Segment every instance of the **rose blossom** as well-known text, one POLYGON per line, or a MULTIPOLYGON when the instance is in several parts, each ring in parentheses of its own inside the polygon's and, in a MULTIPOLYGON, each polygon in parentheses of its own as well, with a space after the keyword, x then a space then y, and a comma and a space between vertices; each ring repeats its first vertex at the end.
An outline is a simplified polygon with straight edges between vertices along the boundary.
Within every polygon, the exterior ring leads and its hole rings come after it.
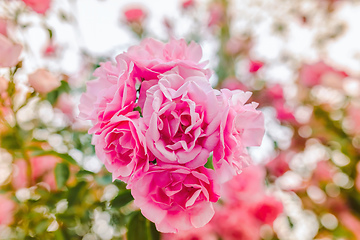
POLYGON ((260 61, 250 60, 249 68, 249 72, 252 73, 256 73, 259 69, 263 67, 264 63, 260 61))
POLYGON ((321 61, 314 64, 309 64, 311 65, 305 64, 301 69, 299 79, 302 84, 308 87, 313 87, 313 86, 322 84, 326 86, 338 88, 342 88, 342 84, 341 80, 348 76, 345 72, 337 70, 327 65, 322 61, 321 61))
POLYGON ((43 182, 47 183, 51 190, 55 190, 57 189, 54 172, 54 169, 57 163, 62 162, 59 158, 52 156, 41 156, 37 157, 30 158, 31 170, 31 184, 28 180, 27 171, 28 165, 26 161, 22 159, 15 162, 16 167, 14 173, 13 172, 12 184, 15 189, 25 188, 33 185, 38 182, 43 182))
POLYGON ((4 93, 8 89, 8 85, 9 81, 3 77, 0 77, 0 94, 4 93))
POLYGON ((202 48, 194 42, 191 42, 188 46, 184 39, 177 40, 172 38, 168 43, 164 43, 151 38, 144 39, 139 45, 130 47, 124 55, 133 62, 140 77, 146 80, 157 79, 158 75, 170 70, 176 66, 184 66, 203 71, 206 76, 210 79, 211 71, 203 68, 207 65, 207 62, 200 62, 202 55, 202 48))
POLYGON ((7 36, 8 20, 4 18, 0 18, 0 34, 4 35, 6 38, 7 36))
POLYGON ((22 46, 21 45, 12 43, 10 40, 1 34, 0 35, 0 68, 3 67, 14 67, 18 62, 18 60, 22 50, 22 46))
POLYGON ((29 83, 37 92, 45 94, 50 92, 54 90, 60 86, 61 84, 58 78, 56 77, 50 72, 44 69, 38 69, 33 73, 28 76, 28 81, 29 83))
POLYGON ((127 182, 136 171, 140 169, 147 171, 149 166, 149 162, 154 160, 151 154, 147 152, 145 141, 145 137, 139 125, 139 112, 132 112, 126 115, 116 115, 112 118, 107 126, 103 129, 101 133, 94 135, 92 143, 95 145, 96 154, 103 163, 109 172, 113 173, 113 179, 119 178, 122 180, 127 182))
POLYGON ((3 194, 0 194, 0 226, 3 225, 10 225, 13 221, 13 216, 15 209, 15 203, 3 194))
POLYGON ((178 233, 174 234, 175 233, 170 233, 162 234, 162 240, 218 240, 218 237, 210 223, 208 224, 203 227, 194 229, 190 229, 185 231, 179 231, 178 233))
POLYGON ((148 128, 145 135, 148 147, 158 160, 168 163, 181 164, 185 164, 189 167, 194 168, 204 165, 219 139, 219 127, 221 118, 219 101, 217 99, 215 90, 211 86, 202 72, 186 68, 179 67, 164 74, 157 84, 147 90, 143 111, 143 115, 144 123, 148 128))
POLYGON ((200 167, 196 169, 191 169, 182 166, 166 165, 158 166, 152 165, 147 173, 141 174, 131 187, 131 191, 134 198, 134 202, 141 210, 144 216, 155 223, 158 231, 165 232, 171 232, 175 233, 181 230, 186 230, 194 227, 198 228, 203 226, 210 221, 214 214, 212 202, 216 202, 219 198, 218 191, 218 186, 214 181, 214 172, 204 167, 200 167))
POLYGON ((137 23, 141 24, 145 19, 146 18, 146 14, 144 10, 138 7, 132 7, 134 8, 130 8, 124 11, 124 15, 128 23, 137 23))
POLYGON ((116 56, 116 65, 113 65, 111 62, 101 63, 99 68, 95 70, 94 75, 97 79, 87 82, 87 92, 82 95, 79 107, 80 113, 79 118, 86 120, 91 120, 94 125, 89 131, 89 133, 96 133, 100 132, 102 127, 108 123, 115 113, 121 114, 125 114, 132 111, 135 106, 136 94, 135 84, 141 80, 132 74, 134 66, 133 63, 127 63, 124 59, 122 55, 116 56))
POLYGON ((244 92, 239 90, 231 91, 227 89, 221 89, 222 95, 221 97, 224 104, 220 129, 220 140, 214 151, 214 167, 220 177, 220 181, 224 182, 232 178, 232 176, 240 173, 242 168, 250 164, 250 158, 245 147, 254 146, 260 146, 264 133, 264 115, 255 108, 259 105, 256 103, 245 104, 251 96, 251 92, 244 92))
POLYGON ((272 225, 274 221, 278 216, 279 214, 283 212, 283 207, 282 203, 272 196, 267 196, 262 198, 262 200, 258 202, 252 207, 251 211, 257 220, 264 224, 272 225))
POLYGON ((45 14, 45 12, 49 9, 51 0, 21 0, 34 11, 40 14, 45 14))

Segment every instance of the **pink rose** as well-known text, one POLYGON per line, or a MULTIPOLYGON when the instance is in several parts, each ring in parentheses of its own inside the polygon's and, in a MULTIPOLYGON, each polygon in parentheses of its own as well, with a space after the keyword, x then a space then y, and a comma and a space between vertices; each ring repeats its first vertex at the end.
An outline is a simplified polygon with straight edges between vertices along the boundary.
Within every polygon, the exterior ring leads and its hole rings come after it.
POLYGON ((40 14, 45 14, 46 12, 50 7, 51 0, 22 0, 24 3, 34 11, 40 14))
POLYGON ((297 124, 297 122, 292 110, 286 105, 285 101, 278 100, 273 103, 277 114, 277 116, 276 116, 278 120, 283 121, 290 122, 294 124, 297 124))
POLYGON ((127 22, 130 23, 137 23, 141 24, 145 19, 146 18, 146 14, 144 10, 138 7, 132 7, 134 8, 130 8, 124 11, 124 15, 127 22))
POLYGON ((179 164, 184 164, 191 168, 203 166, 219 140, 219 128, 221 117, 219 113, 221 109, 214 90, 203 73, 199 71, 180 67, 164 74, 157 84, 147 90, 143 111, 143 116, 144 122, 148 129, 145 135, 148 147, 158 160, 168 163, 179 164))
POLYGON ((290 158, 295 154, 291 152, 280 152, 280 154, 266 164, 266 167, 270 174, 276 177, 280 177, 281 176, 290 169, 289 166, 289 162, 290 158))
POLYGON ((210 221, 214 214, 212 202, 216 202, 219 198, 218 191, 218 186, 214 181, 214 174, 212 170, 202 167, 195 169, 190 169, 182 166, 166 165, 158 166, 152 165, 147 173, 141 175, 130 188, 135 200, 135 204, 141 209, 143 215, 156 224, 158 231, 171 233, 175 233, 182 230, 187 230, 191 228, 198 228, 203 226, 210 221))
POLYGON ((50 92, 54 90, 60 86, 61 85, 60 80, 56 77, 50 72, 44 69, 38 69, 33 73, 28 76, 28 80, 29 84, 33 87, 35 91, 45 94, 50 92))
POLYGON ((225 20, 225 8, 222 3, 218 2, 214 2, 210 5, 209 10, 209 14, 210 14, 208 22, 208 26, 211 27, 217 25, 221 25, 225 20))
POLYGON ((184 39, 177 40, 171 39, 169 43, 163 43, 148 37, 142 41, 139 45, 130 47, 125 55, 129 59, 134 62, 135 65, 140 77, 146 80, 157 79, 159 73, 164 73, 176 66, 185 66, 202 71, 209 78, 211 74, 211 70, 203 69, 208 62, 200 62, 202 55, 202 51, 201 46, 192 41, 188 46, 184 39))
POLYGON ((262 200, 256 203, 251 210, 251 211, 255 217, 257 219, 263 224, 265 224, 272 225, 274 221, 278 216, 279 214, 283 212, 283 204, 274 197, 265 195, 262 200))
POLYGON ((57 163, 61 162, 60 159, 53 156, 41 156, 39 157, 34 157, 30 159, 31 167, 31 181, 29 184, 28 173, 28 163, 24 160, 19 160, 14 163, 16 167, 13 174, 12 182, 13 188, 17 189, 29 187, 39 182, 46 182, 51 190, 56 190, 57 188, 55 180, 54 169, 57 163))
POLYGON ((194 6, 195 4, 195 0, 183 0, 182 3, 182 7, 183 9, 187 9, 194 6))
POLYGON ((227 89, 221 89, 222 94, 221 98, 224 103, 223 111, 221 115, 222 118, 220 128, 220 140, 213 153, 214 167, 220 177, 220 181, 223 182, 230 180, 235 175, 241 172, 242 167, 249 165, 250 161, 246 148, 250 146, 258 146, 261 144, 264 133, 264 115, 255 108, 259 105, 256 103, 245 104, 251 96, 251 92, 244 92, 239 90, 231 91, 227 89))
POLYGON ((3 77, 0 77, 0 94, 4 93, 8 89, 8 85, 9 81, 3 77))
POLYGON ((252 165, 248 167, 243 169, 242 173, 236 176, 232 179, 224 184, 222 187, 222 197, 224 201, 228 204, 233 205, 237 205, 242 203, 240 202, 247 202, 249 198, 252 198, 252 202, 255 202, 262 198, 265 192, 265 179, 266 173, 265 169, 261 166, 256 165, 252 165))
POLYGON ((54 57, 56 56, 59 49, 57 45, 52 41, 50 41, 45 47, 45 49, 43 51, 43 55, 46 57, 54 57))
POLYGON ((216 209, 216 213, 211 223, 214 228, 218 234, 224 240, 260 240, 260 228, 261 226, 252 215, 246 208, 230 206, 231 205, 225 205, 227 206, 216 209))
POLYGON ((249 72, 252 73, 256 73, 259 69, 263 67, 264 63, 260 61, 250 60, 249 68, 249 72))
POLYGON ((56 102, 55 107, 62 111, 72 123, 75 120, 74 117, 74 103, 71 95, 66 93, 62 93, 58 98, 56 102))
POLYGON ((348 76, 345 72, 337 70, 327 65, 322 61, 310 65, 306 64, 305 63, 301 69, 299 79, 300 77, 300 82, 304 85, 308 87, 313 87, 313 86, 322 84, 326 86, 333 87, 342 87, 342 83, 341 80, 348 76))
POLYGON ((184 231, 181 231, 175 234, 174 233, 170 233, 162 234, 162 240, 218 240, 218 237, 210 223, 208 224, 203 227, 194 229, 195 228, 184 231))
POLYGON ((8 20, 4 18, 0 18, 0 34, 4 35, 6 38, 7 36, 8 20))
POLYGON ((122 55, 116 56, 116 65, 113 65, 111 62, 101 63, 99 68, 95 70, 94 75, 97 79, 87 82, 87 92, 81 96, 79 108, 80 112, 79 117, 84 120, 91 120, 94 125, 89 131, 89 133, 99 133, 104 126, 108 123, 115 113, 124 115, 132 111, 135 108, 136 92, 135 84, 140 82, 142 80, 133 75, 133 63, 128 63, 124 60, 122 55))
POLYGON ((5 35, 0 34, 0 68, 5 67, 13 67, 17 64, 19 60, 18 60, 22 50, 22 46, 21 45, 12 43, 9 39, 4 36, 5 35))
POLYGON ((0 226, 3 225, 10 225, 13 221, 13 217, 16 205, 15 204, 15 203, 3 194, 0 194, 0 226))
POLYGON ((145 141, 145 137, 140 127, 139 118, 140 117, 138 112, 132 112, 126 115, 114 115, 107 126, 99 133, 94 135, 93 140, 93 144, 95 144, 96 153, 99 158, 105 165, 108 171, 112 173, 114 179, 119 178, 124 181, 128 182, 134 173, 139 170, 147 171, 149 167, 149 162, 154 160, 151 154, 147 152, 145 141))

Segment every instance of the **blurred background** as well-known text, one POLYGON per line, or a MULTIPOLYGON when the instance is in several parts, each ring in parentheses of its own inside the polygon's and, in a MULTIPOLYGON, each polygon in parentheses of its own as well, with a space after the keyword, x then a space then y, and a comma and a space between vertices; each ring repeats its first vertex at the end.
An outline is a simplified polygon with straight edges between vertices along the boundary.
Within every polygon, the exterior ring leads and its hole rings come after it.
POLYGON ((0 0, 0 239, 184 239, 265 240, 280 239, 360 239, 360 33, 358 25, 360 21, 360 1, 354 0, 163 0, 152 1, 108 0, 0 0), (90 135, 86 134, 91 124, 77 119, 79 98, 85 90, 85 83, 93 78, 91 73, 104 61, 113 61, 114 57, 148 36, 165 42, 172 38, 198 42, 203 47, 203 60, 209 60, 208 67, 214 70, 211 82, 214 88, 226 88, 253 92, 251 100, 260 103, 259 108, 266 116, 266 133, 261 146, 248 149, 255 164, 224 186, 213 220, 206 227, 176 234, 159 234, 152 224, 141 215, 124 183, 112 180, 110 175, 96 157, 90 135))

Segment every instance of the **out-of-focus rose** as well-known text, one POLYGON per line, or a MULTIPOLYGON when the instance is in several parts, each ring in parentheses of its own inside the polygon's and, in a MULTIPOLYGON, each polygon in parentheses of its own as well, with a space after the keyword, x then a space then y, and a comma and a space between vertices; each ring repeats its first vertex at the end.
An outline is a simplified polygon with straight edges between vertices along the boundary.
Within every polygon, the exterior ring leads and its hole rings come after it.
POLYGON ((8 226, 6 225, 10 225, 13 221, 13 217, 15 209, 16 206, 14 202, 7 197, 6 195, 2 194, 0 194, 0 226, 3 225, 8 226))
POLYGON ((230 90, 238 90, 247 91, 248 89, 247 87, 236 78, 234 77, 230 77, 228 78, 227 78, 223 81, 221 86, 222 88, 226 88, 230 90))
POLYGON ((179 231, 178 233, 174 234, 172 233, 162 234, 162 240, 218 240, 218 237, 211 225, 212 224, 208 224, 203 227, 190 229, 186 231, 179 231))
POLYGON ((22 50, 22 46, 21 45, 12 43, 9 39, 4 36, 5 35, 0 34, 0 68, 5 67, 14 67, 18 62, 18 60, 22 50))
POLYGON ((265 191, 264 186, 266 172, 264 168, 256 165, 252 165, 243 169, 242 173, 236 176, 231 180, 225 183, 222 187, 222 192, 221 196, 227 203, 232 205, 236 205, 242 202, 246 202, 250 198, 252 198, 252 202, 256 201, 262 197, 265 191), (248 180, 251 179, 251 181, 248 180))
POLYGON ((140 123, 140 116, 138 112, 132 112, 126 115, 114 116, 107 125, 98 135, 94 135, 93 140, 93 144, 95 144, 96 153, 99 158, 105 165, 108 171, 112 173, 114 179, 118 178, 124 181, 128 182, 133 174, 139 170, 147 171, 149 167, 149 162, 155 160, 146 148, 145 137, 139 125, 140 123))
POLYGON ((136 23, 140 24, 145 20, 146 16, 146 14, 144 10, 139 7, 132 7, 134 8, 130 8, 124 11, 124 15, 127 22, 130 23, 136 23))
POLYGON ((45 14, 46 12, 50 7, 51 0, 22 0, 24 3, 34 11, 40 14, 45 14))
POLYGON ((276 157, 266 164, 266 167, 270 174, 276 177, 279 177, 289 170, 290 170, 289 165, 289 161, 293 153, 280 152, 280 154, 276 156, 276 157))
POLYGON ((41 156, 39 157, 34 157, 30 159, 31 167, 31 181, 29 184, 29 179, 27 175, 28 173, 28 165, 26 161, 21 159, 15 162, 15 168, 13 173, 12 184, 15 189, 25 188, 35 184, 39 182, 43 182, 47 184, 51 190, 56 190, 57 188, 55 180, 54 169, 57 163, 62 162, 59 158, 52 156, 41 156))
POLYGON ((214 158, 214 167, 220 177, 220 181, 223 182, 230 180, 235 175, 241 172, 242 168, 249 165, 250 161, 250 158, 245 147, 254 146, 260 146, 265 131, 264 128, 264 117, 262 113, 255 108, 259 105, 256 103, 245 104, 251 96, 251 92, 244 92, 239 90, 235 91, 231 91, 227 89, 222 89, 223 110, 220 128, 220 140, 213 153, 214 158))
POLYGON ((263 67, 264 63, 260 61, 250 60, 249 67, 249 72, 252 73, 256 73, 259 69, 263 67))
POLYGON ((72 99, 72 96, 66 93, 62 93, 57 99, 55 106, 57 108, 61 110, 68 118, 71 122, 75 120, 74 111, 74 107, 75 109, 74 103, 72 99))
POLYGON ((338 88, 342 88, 342 80, 348 76, 345 72, 335 69, 327 65, 322 61, 321 61, 314 64, 304 64, 302 68, 301 69, 299 78, 301 83, 305 86, 308 87, 312 87, 316 85, 321 85, 319 84, 329 87, 338 88))
POLYGON ((276 111, 277 115, 276 116, 278 120, 293 123, 297 123, 297 122, 294 115, 293 111, 286 105, 285 101, 275 101, 274 103, 274 107, 276 111))
POLYGON ((225 20, 225 13, 224 15, 225 10, 224 5, 219 2, 213 2, 209 7, 209 11, 210 17, 209 15, 208 26, 210 27, 218 25, 221 25, 225 20))
POLYGON ((147 218, 155 223, 158 230, 165 233, 175 233, 179 231, 202 227, 210 221, 214 214, 212 202, 216 202, 219 198, 218 191, 219 186, 214 181, 214 171, 202 167, 195 169, 191 169, 177 165, 166 165, 158 166, 152 165, 148 172, 139 176, 139 178, 135 181, 131 187, 131 191, 134 198, 134 203, 140 208, 143 215, 147 218))
POLYGON ((219 101, 217 100, 216 93, 203 73, 199 71, 188 68, 179 67, 164 74, 157 84, 153 86, 146 91, 146 97, 143 110, 143 115, 144 123, 148 128, 145 135, 148 147, 155 157, 163 162, 170 163, 184 164, 189 167, 193 168, 204 166, 210 154, 218 142, 219 138, 219 128, 221 117, 219 113, 221 110, 219 101))
POLYGON ((266 94, 269 99, 273 101, 279 100, 283 100, 284 98, 283 88, 280 84, 276 84, 272 86, 267 88, 266 90, 266 94))
POLYGON ((138 77, 145 79, 145 80, 158 79, 158 74, 164 73, 176 66, 184 66, 202 71, 209 78, 211 74, 210 70, 204 68, 207 64, 207 62, 200 62, 202 55, 202 50, 201 46, 192 41, 188 46, 184 39, 177 40, 172 38, 168 43, 164 43, 151 38, 149 38, 144 40, 138 45, 130 47, 125 55, 130 61, 134 62, 136 72, 138 72, 138 77))
POLYGON ((7 89, 8 87, 8 82, 9 84, 8 80, 3 77, 0 77, 0 94, 4 93, 7 89))
POLYGON ((235 37, 231 37, 227 42, 225 46, 225 51, 230 55, 235 56, 244 51, 244 52, 248 52, 251 46, 250 39, 248 38, 235 37))
POLYGON ((227 206, 217 209, 216 208, 216 213, 211 223, 218 234, 222 239, 227 240, 241 240, 239 239, 248 240, 260 240, 260 225, 252 215, 246 208, 237 207, 226 205, 227 206))
POLYGON ((339 222, 343 225, 353 233, 355 237, 355 239, 360 239, 360 220, 356 217, 347 209, 339 213, 339 222))
POLYGON ((4 35, 6 38, 7 36, 8 20, 4 18, 0 18, 0 34, 4 35))
POLYGON ((318 182, 316 183, 323 182, 327 182, 332 181, 332 179, 334 175, 336 172, 336 168, 329 163, 328 161, 324 160, 323 161, 319 161, 317 164, 317 166, 313 173, 313 177, 312 180, 318 182))
POLYGON ((254 215, 261 223, 265 224, 272 225, 274 221, 278 216, 279 214, 283 212, 283 207, 282 203, 272 196, 264 196, 262 200, 258 202, 252 207, 251 211, 254 215))
POLYGON ((35 91, 45 94, 50 92, 54 90, 60 86, 61 84, 58 78, 53 75, 52 73, 47 70, 43 69, 38 69, 33 73, 28 76, 28 80, 30 85, 34 88, 35 91))
POLYGON ((195 4, 195 0, 183 0, 182 3, 182 7, 183 9, 187 9, 194 6, 195 4))
POLYGON ((52 41, 50 41, 45 47, 44 52, 43 50, 43 55, 46 57, 53 57, 57 55, 58 50, 58 46, 52 41))

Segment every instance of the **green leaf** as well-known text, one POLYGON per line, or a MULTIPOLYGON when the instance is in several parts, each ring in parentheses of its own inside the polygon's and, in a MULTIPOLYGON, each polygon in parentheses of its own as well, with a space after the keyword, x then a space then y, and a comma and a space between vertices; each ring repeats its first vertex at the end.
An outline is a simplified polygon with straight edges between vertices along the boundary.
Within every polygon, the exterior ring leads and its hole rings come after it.
POLYGON ((208 159, 207 164, 206 162, 205 167, 209 169, 213 169, 214 171, 213 160, 213 155, 211 154, 208 159))
POLYGON ((68 165, 65 163, 58 163, 55 168, 55 178, 57 186, 59 189, 63 187, 66 183, 70 175, 70 173, 68 165))
POLYGON ((66 81, 61 81, 61 85, 56 89, 52 91, 47 94, 46 99, 53 105, 55 104, 58 98, 61 94, 62 93, 66 93, 70 92, 71 89, 69 85, 66 81))
POLYGON ((134 212, 128 224, 127 240, 140 240, 138 239, 146 240, 158 240, 160 239, 160 235, 158 231, 156 229, 154 224, 148 220, 142 215, 140 211, 136 211, 138 212, 134 212))
POLYGON ((53 34, 52 30, 48 28, 47 30, 48 30, 49 35, 49 39, 52 39, 53 35, 53 34))
POLYGON ((51 151, 37 150, 38 151, 33 151, 31 155, 34 156, 40 156, 51 155, 59 157, 68 162, 72 164, 77 165, 77 163, 70 155, 66 154, 62 154, 55 151, 51 151))
POLYGON ((129 190, 125 190, 121 192, 120 192, 117 197, 114 198, 111 202, 111 206, 114 208, 119 208, 124 206, 133 200, 133 196, 131 195, 131 191, 129 190))

